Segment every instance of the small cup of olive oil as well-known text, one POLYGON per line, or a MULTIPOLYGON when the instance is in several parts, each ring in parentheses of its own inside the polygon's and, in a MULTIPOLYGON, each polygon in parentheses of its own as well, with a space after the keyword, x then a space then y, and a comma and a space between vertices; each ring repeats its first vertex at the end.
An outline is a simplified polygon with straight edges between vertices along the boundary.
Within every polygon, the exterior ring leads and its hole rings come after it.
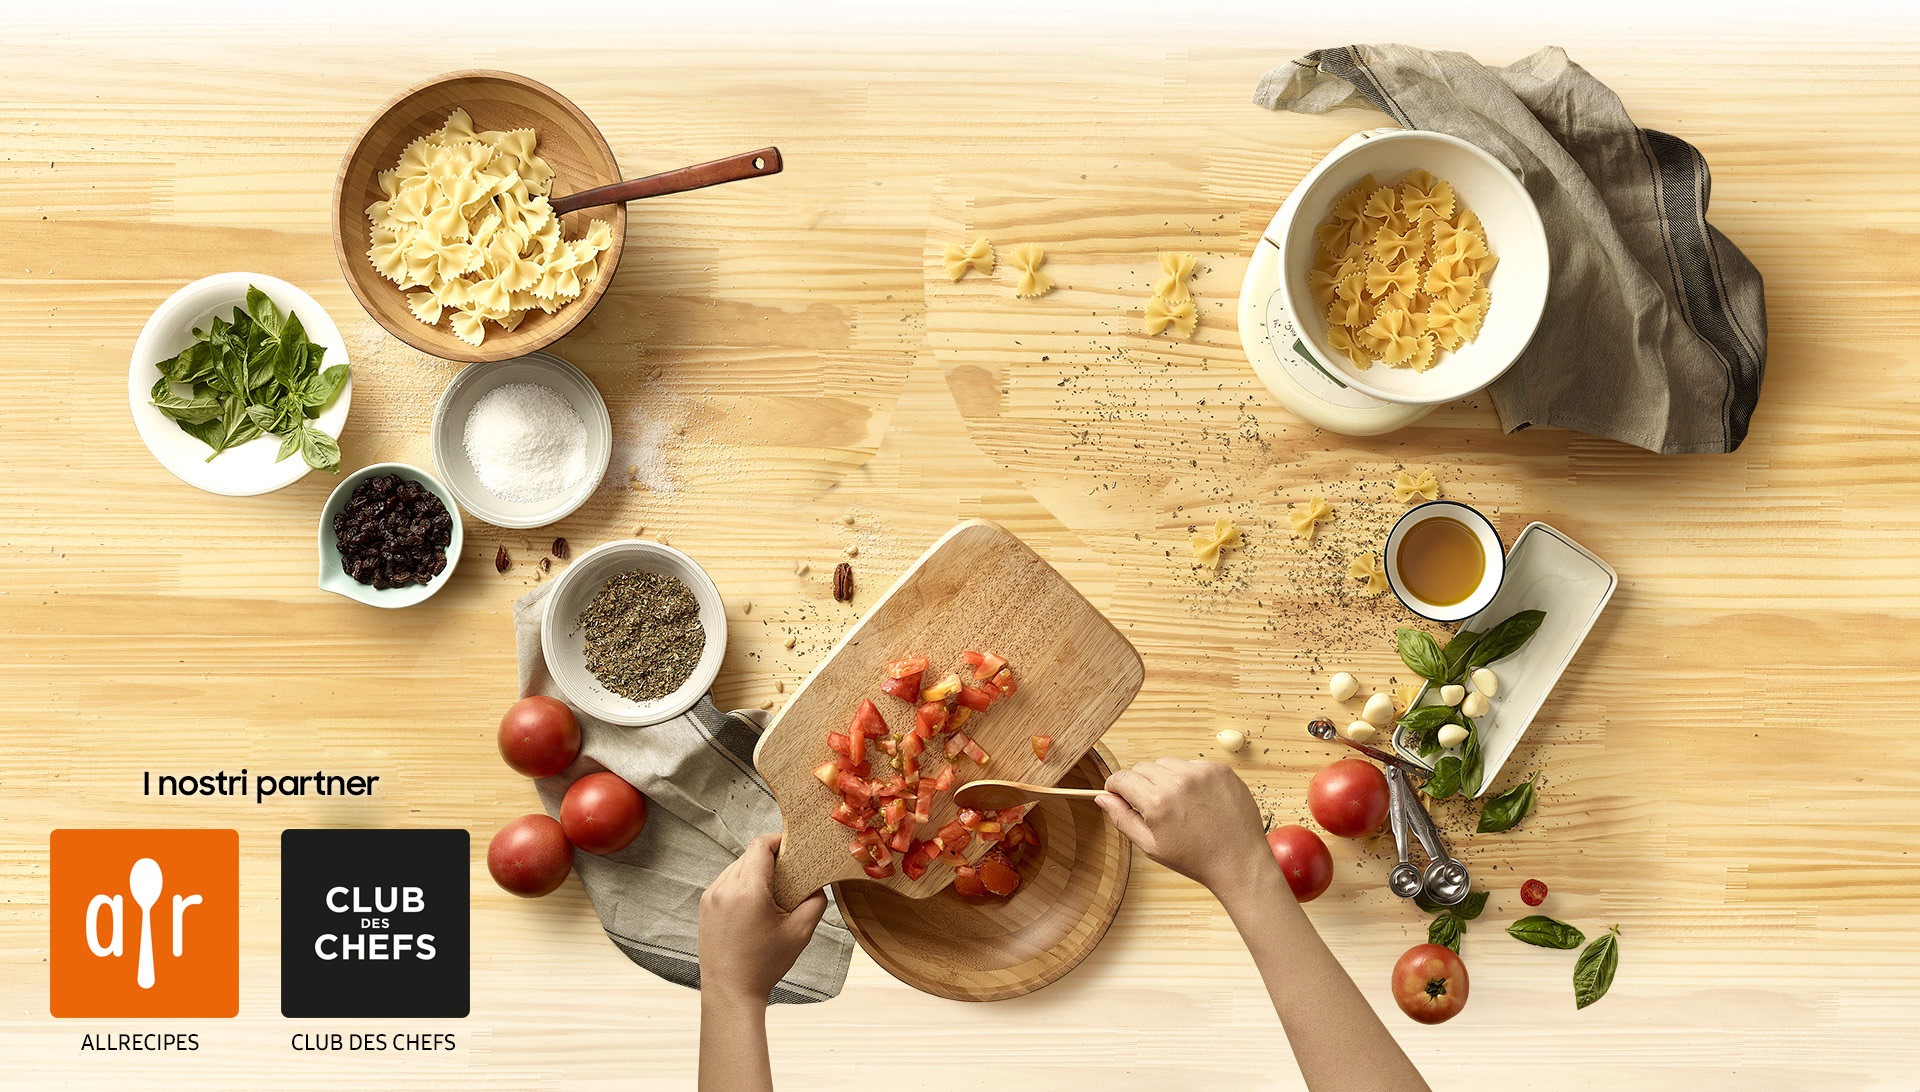
POLYGON ((1445 500, 1425 503, 1410 509, 1394 526, 1385 545, 1384 565, 1390 588, 1409 610, 1434 621, 1453 622, 1469 618, 1487 605, 1502 585, 1505 563, 1505 550, 1491 521, 1474 507, 1445 500))

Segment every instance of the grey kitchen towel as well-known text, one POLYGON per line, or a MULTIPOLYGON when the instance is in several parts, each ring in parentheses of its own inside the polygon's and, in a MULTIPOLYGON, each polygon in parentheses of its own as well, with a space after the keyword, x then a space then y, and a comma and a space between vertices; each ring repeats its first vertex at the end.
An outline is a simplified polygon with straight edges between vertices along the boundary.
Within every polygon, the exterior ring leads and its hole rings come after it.
MULTIPOLYGON (((641 728, 618 727, 575 710, 583 735, 582 755, 568 770, 537 782, 545 811, 557 817, 565 789, 578 777, 606 768, 643 791, 650 805, 641 836, 619 853, 601 856, 575 850, 574 865, 611 941, 636 964, 673 983, 698 989, 697 930, 699 896, 754 837, 782 828, 776 803, 752 764, 757 728, 741 717, 723 713, 704 695, 691 711, 665 722, 641 728)), ((793 968, 772 992, 769 1003, 811 1003, 837 996, 845 982, 854 942, 836 907, 830 904, 825 917, 793 968)), ((541 649, 542 603, 553 585, 549 583, 520 598, 514 610, 521 696, 545 694, 566 700, 548 670, 541 649)))
POLYGON ((1468 55, 1386 43, 1318 50, 1264 75, 1253 101, 1270 109, 1319 114, 1342 107, 1377 108, 1405 127, 1444 132, 1474 143, 1515 171, 1537 204, 1548 235, 1552 280, 1540 327, 1517 363, 1489 389, 1508 432, 1538 424, 1562 427, 1665 453, 1729 452, 1744 440, 1760 391, 1767 351, 1762 276, 1744 254, 1705 220, 1711 183, 1704 157, 1685 140, 1634 125, 1618 95, 1553 46, 1504 68, 1485 67, 1468 55))

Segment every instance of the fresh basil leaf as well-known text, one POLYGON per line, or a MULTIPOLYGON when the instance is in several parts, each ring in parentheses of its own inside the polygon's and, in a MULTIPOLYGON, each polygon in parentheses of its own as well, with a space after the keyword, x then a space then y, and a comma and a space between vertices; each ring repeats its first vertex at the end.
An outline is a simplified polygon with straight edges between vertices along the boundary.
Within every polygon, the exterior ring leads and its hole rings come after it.
POLYGON ((1476 644, 1466 659, 1466 668, 1470 670, 1495 662, 1516 652, 1530 640, 1545 618, 1545 612, 1538 610, 1529 610, 1516 613, 1492 628, 1476 644))
POLYGON ((346 365, 335 365, 308 378, 298 390, 298 400, 303 407, 314 409, 322 408, 332 401, 344 385, 347 377, 348 369, 346 365))
POLYGON ((340 453, 336 440, 310 425, 303 424, 299 431, 301 456, 311 467, 337 473, 340 459, 340 453))
POLYGON ((275 460, 277 462, 283 461, 301 450, 301 441, 302 429, 297 428, 283 435, 275 460))
POLYGON ((264 328, 264 333, 276 336, 280 334, 285 320, 274 302, 263 292, 250 284, 246 294, 246 313, 255 323, 264 328))
POLYGON ((1460 790, 1462 795, 1469 798, 1473 797, 1480 789, 1484 775, 1483 763, 1484 759, 1480 745, 1480 733, 1477 728, 1470 727, 1469 735, 1463 747, 1460 781, 1460 790))
POLYGON ((1489 891, 1471 891, 1463 901, 1452 908, 1452 912, 1463 920, 1468 921, 1474 920, 1483 912, 1489 897, 1489 891))
POLYGON ((1402 659, 1411 670, 1422 677, 1431 681, 1443 681, 1445 674, 1445 661, 1439 645, 1432 635, 1423 630, 1407 627, 1400 627, 1396 634, 1397 649, 1402 659))
POLYGON ((1571 950, 1580 946, 1585 940, 1584 934, 1577 928, 1544 915, 1529 915, 1510 924, 1507 928, 1508 934, 1527 944, 1561 950, 1571 950))
POLYGON ((1454 711, 1453 707, 1442 705, 1422 705, 1407 711, 1400 719, 1399 723, 1410 730, 1419 731, 1435 729, 1444 724, 1450 722, 1454 711))
POLYGON ((1460 790, 1460 778, 1462 761, 1458 756, 1449 755, 1441 758, 1434 764, 1434 771, 1423 787, 1423 791, 1432 799, 1443 799, 1457 794, 1460 790))
POLYGON ((1429 923, 1428 934, 1428 943, 1444 945, 1459 954, 1466 921, 1449 909, 1444 909, 1429 923))
POLYGON ((246 407, 246 416, 263 432, 275 432, 280 431, 277 427, 280 415, 273 406, 262 404, 256 404, 246 407))
POLYGON ((1488 801, 1483 807, 1476 829, 1476 833, 1493 833, 1507 831, 1516 825, 1529 814, 1535 801, 1535 776, 1530 775, 1526 780, 1488 801))
POLYGON ((151 392, 151 403, 164 414, 178 422, 202 423, 219 417, 221 413, 221 404, 210 396, 183 396, 174 392, 168 379, 163 375, 156 383, 151 392))
POLYGON ((1618 927, 1614 926, 1605 934, 1592 942, 1584 949, 1576 962, 1573 972, 1573 981, 1577 1009, 1583 1009, 1598 1001, 1608 992, 1616 974, 1619 960, 1618 943, 1618 927))
POLYGON ((1467 670, 1467 662, 1470 654, 1482 638, 1482 634, 1463 629, 1456 634, 1442 649, 1442 653, 1446 677, 1442 683, 1459 683, 1464 677, 1467 670))

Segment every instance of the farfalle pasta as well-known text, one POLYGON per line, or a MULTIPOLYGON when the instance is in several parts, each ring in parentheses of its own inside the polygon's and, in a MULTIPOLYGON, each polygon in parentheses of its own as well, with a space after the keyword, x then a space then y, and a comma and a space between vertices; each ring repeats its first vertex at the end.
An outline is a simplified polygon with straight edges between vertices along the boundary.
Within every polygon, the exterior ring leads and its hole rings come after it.
POLYGON ((1484 226, 1447 181, 1416 169, 1389 186, 1367 175, 1337 198, 1315 233, 1315 255, 1307 278, 1310 297, 1328 323, 1327 344, 1359 368, 1378 363, 1424 371, 1478 336, 1490 305, 1488 281, 1499 260, 1488 244, 1484 226))
POLYGON ((995 255, 993 247, 986 237, 978 237, 969 245, 950 244, 946 246, 943 256, 943 266, 950 280, 957 282, 970 272, 975 271, 984 274, 991 274, 995 265, 995 255))
POLYGON ((1203 531, 1190 534, 1190 546, 1195 560, 1217 571, 1223 560, 1224 550, 1239 548, 1243 543, 1242 532, 1230 518, 1217 517, 1211 531, 1203 531))
POLYGON ((1293 533, 1297 536, 1304 537, 1311 543, 1316 535, 1318 524, 1332 518, 1332 508, 1324 496, 1314 496, 1305 504, 1292 506, 1289 510, 1288 519, 1293 533))
POLYGON ((1364 594, 1377 595, 1386 590, 1389 585, 1379 554, 1373 552, 1352 559, 1349 568, 1349 576, 1355 579, 1365 580, 1364 594))
POLYGON ((455 108, 442 128, 409 144, 396 166, 377 176, 383 197, 366 208, 373 236, 367 256, 375 269, 404 291, 410 312, 424 324, 437 325, 444 317, 460 340, 478 346, 485 340, 488 322, 510 332, 534 309, 551 313, 576 297, 599 275, 599 257, 613 246, 610 224, 593 219, 583 237, 566 239, 548 201, 554 173, 537 152, 534 130, 477 131, 466 110, 455 108))
POLYGON ((1039 271, 1046 258, 1044 249, 1036 244, 1025 244, 1013 248, 1010 254, 1010 265, 1017 275, 1015 295, 1022 298, 1036 297, 1045 294, 1055 286, 1051 276, 1039 271))
MULTIPOLYGON (((1193 255, 1175 252, 1161 252, 1158 257, 1161 273, 1143 313, 1143 328, 1147 334, 1159 334, 1170 328, 1176 329, 1182 338, 1191 338, 1197 326, 1198 312, 1187 281, 1193 274, 1198 260, 1193 255)), ((1314 289, 1316 294, 1333 291, 1342 271, 1329 268, 1322 279, 1324 283, 1314 289)))

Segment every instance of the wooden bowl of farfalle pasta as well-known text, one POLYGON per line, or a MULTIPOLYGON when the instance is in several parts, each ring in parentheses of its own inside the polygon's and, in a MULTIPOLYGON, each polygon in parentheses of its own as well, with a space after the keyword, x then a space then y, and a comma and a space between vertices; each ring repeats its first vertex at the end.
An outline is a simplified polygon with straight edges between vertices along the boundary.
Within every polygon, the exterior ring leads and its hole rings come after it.
POLYGON ((472 70, 444 74, 409 88, 379 110, 351 143, 336 178, 333 238, 342 273, 361 305, 388 332, 420 350, 454 361, 481 362, 514 358, 550 345, 581 322, 604 294, 621 256, 626 224, 625 206, 613 204, 555 216, 548 199, 615 182, 621 178, 610 146, 592 121, 570 101, 541 83, 506 72, 472 70))

